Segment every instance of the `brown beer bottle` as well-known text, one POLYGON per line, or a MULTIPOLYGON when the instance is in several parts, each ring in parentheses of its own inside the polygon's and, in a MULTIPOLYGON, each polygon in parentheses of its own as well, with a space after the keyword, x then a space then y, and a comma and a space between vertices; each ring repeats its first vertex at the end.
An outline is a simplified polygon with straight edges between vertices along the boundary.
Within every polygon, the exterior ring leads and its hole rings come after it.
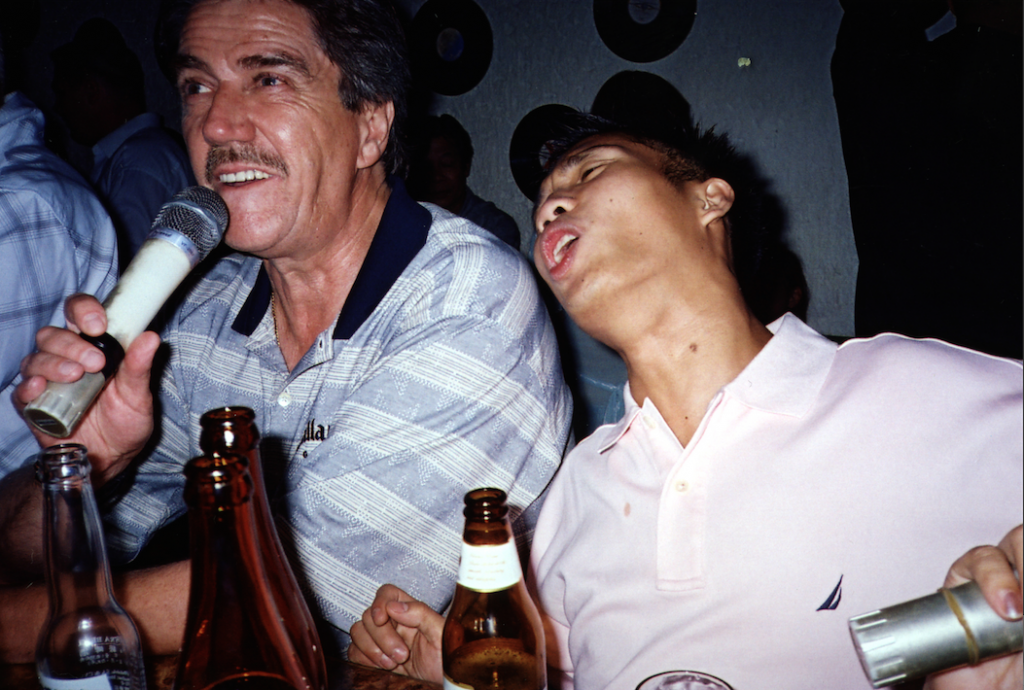
POLYGON ((199 444, 204 455, 215 458, 230 454, 243 455, 248 461, 249 472, 255 489, 252 501, 259 551, 266 560, 272 594, 283 623, 296 649, 313 690, 326 690, 327 684, 325 660, 314 621, 281 544, 268 503, 259 449, 259 433, 255 423, 255 414, 252 409, 240 406, 230 406, 207 411, 200 419, 201 430, 199 444))
POLYGON ((255 489, 245 457, 225 453, 218 457, 205 456, 193 459, 186 466, 185 499, 189 509, 191 565, 191 582, 185 638, 174 686, 178 690, 310 690, 312 686, 301 659, 282 621, 283 612, 276 605, 268 572, 270 565, 260 553, 254 506, 255 489))
POLYGON ((464 514, 466 518, 460 566, 455 595, 443 629, 442 656, 445 689, 544 690, 546 686, 546 665, 544 636, 539 614, 524 585, 521 566, 507 515, 506 494, 499 489, 486 488, 472 491, 466 495, 464 514))

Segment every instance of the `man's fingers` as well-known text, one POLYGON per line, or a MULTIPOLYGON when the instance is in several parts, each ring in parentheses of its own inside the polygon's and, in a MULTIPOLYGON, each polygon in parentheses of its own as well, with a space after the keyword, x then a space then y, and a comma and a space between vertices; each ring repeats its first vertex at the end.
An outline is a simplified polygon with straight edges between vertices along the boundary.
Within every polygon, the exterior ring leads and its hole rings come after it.
POLYGON ((1015 581, 1011 584, 1007 584, 1006 589, 1000 595, 1005 608, 1002 612, 1003 617, 1009 620, 1019 620, 1024 612, 1024 599, 1022 595, 1021 577, 1024 572, 1024 553, 1024 526, 1018 526, 1012 530, 1000 541, 999 548, 1004 554, 1016 572, 1015 581))
POLYGON ((999 547, 1006 553, 1017 572, 1018 582, 1020 582, 1021 576, 1024 571, 1024 525, 1020 525, 1009 532, 1000 542, 999 547))
POLYGON ((389 621, 388 616, 384 607, 376 605, 367 610, 373 623, 378 626, 383 626, 389 621))
POLYGON ((357 649, 358 657, 354 657, 350 650, 350 658, 358 658, 371 665, 414 675, 421 673, 422 660, 418 658, 425 649, 436 649, 439 655, 444 618, 424 603, 417 600, 393 585, 384 585, 379 588, 372 604, 364 612, 361 620, 354 625, 350 632, 353 648, 357 649))
MULTIPOLYGON (((352 640, 348 654, 350 660, 367 665, 391 670, 395 668, 397 664, 383 652, 373 638, 367 625, 362 621, 357 621, 351 628, 350 633, 352 640)), ((364 613, 364 621, 367 614, 364 613)))
POLYGON ((411 601, 414 599, 402 589, 392 584, 384 584, 379 587, 374 600, 374 604, 381 603, 388 601, 395 600, 411 601))
POLYGON ((20 369, 23 379, 16 389, 11 399, 19 410, 41 394, 49 381, 68 383, 79 380, 86 372, 101 371, 105 361, 103 354, 96 348, 68 330, 46 327, 37 334, 40 351, 27 356, 22 360, 20 369), (56 348, 53 352, 42 348, 56 348))
POLYGON ((139 335, 132 343, 126 352, 121 367, 125 375, 133 379, 144 379, 143 383, 148 387, 154 358, 161 342, 159 335, 150 330, 139 335))
POLYGON ((365 654, 363 648, 357 645, 354 638, 350 646, 348 652, 348 657, 350 661, 372 667, 392 671, 397 667, 387 656, 382 654, 379 649, 369 648, 365 654))
POLYGON ((45 327, 35 334, 38 352, 23 359, 21 373, 26 377, 40 375, 52 380, 62 381, 79 379, 83 370, 93 372, 101 370, 105 362, 105 357, 100 350, 69 330, 50 327, 45 327))
POLYGON ((12 394, 12 401, 17 409, 21 412, 27 404, 42 394, 47 384, 46 379, 40 376, 34 376, 23 380, 17 387, 12 394))
POLYGON ((990 606, 1006 620, 1019 620, 1023 608, 1021 586, 1013 568, 1020 572, 1021 554, 1021 528, 1017 527, 1008 534, 998 546, 982 546, 974 548, 955 562, 947 575, 945 586, 952 587, 973 579, 978 583, 990 606))
POLYGON ((357 647, 353 639, 353 642, 350 646, 348 652, 349 661, 366 666, 374 667, 378 665, 373 659, 371 659, 362 653, 359 647, 357 647))
POLYGON ((432 609, 421 602, 394 601, 386 603, 386 611, 389 618, 402 625, 412 628, 419 628, 422 624, 426 615, 424 610, 434 613, 432 609))
POLYGON ((379 588, 372 605, 364 611, 362 618, 353 628, 351 632, 353 644, 357 644, 361 652, 378 666, 391 670, 408 659, 409 651, 407 643, 396 629, 396 622, 389 618, 388 606, 397 604, 399 597, 410 598, 404 591, 391 585, 385 585, 379 588))
POLYGON ((387 604, 387 612, 391 620, 404 627, 417 630, 428 641, 439 646, 443 631, 444 618, 423 602, 414 600, 408 601, 391 602, 387 604))
POLYGON ((107 325, 105 311, 99 301, 93 296, 82 294, 74 294, 65 301, 64 312, 69 329, 83 332, 91 336, 100 336, 105 332, 107 325))
MULTIPOLYGON (((370 615, 370 620, 377 626, 382 626, 389 620, 386 608, 390 602, 407 601, 414 601, 414 599, 400 588, 390 584, 385 584, 379 588, 371 605, 367 611, 370 615)), ((367 617, 364 612, 364 619, 367 617)))

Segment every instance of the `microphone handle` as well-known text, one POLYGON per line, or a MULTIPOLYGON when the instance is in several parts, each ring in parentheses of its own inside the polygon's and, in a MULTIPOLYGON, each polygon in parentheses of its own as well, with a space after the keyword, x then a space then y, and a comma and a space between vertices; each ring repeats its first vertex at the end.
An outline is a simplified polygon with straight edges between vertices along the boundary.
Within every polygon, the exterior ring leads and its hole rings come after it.
POLYGON ((147 239, 131 262, 120 280, 103 304, 108 320, 107 332, 98 338, 81 335, 86 340, 102 349, 107 359, 103 372, 87 373, 80 379, 71 383, 49 382, 42 394, 26 406, 23 415, 32 426, 50 436, 65 438, 71 435, 85 413, 102 390, 107 379, 115 373, 128 347, 145 329, 166 301, 199 260, 192 242, 174 229, 156 229, 147 239))

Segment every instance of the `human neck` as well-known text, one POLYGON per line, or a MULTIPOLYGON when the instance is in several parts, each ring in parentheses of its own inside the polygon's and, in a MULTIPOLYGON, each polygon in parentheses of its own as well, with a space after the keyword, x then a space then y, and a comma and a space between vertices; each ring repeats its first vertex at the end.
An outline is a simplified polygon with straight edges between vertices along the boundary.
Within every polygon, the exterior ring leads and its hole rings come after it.
POLYGON ((328 241, 319 244, 315 252, 265 259, 264 264, 271 283, 274 297, 272 305, 277 341, 290 372, 325 330, 334 322, 345 303, 375 235, 390 193, 382 172, 378 180, 373 181, 353 195, 354 202, 350 213, 340 229, 329 234, 328 241))
POLYGON ((689 442, 700 423, 712 398, 725 385, 734 379, 754 359, 771 337, 771 333, 741 304, 727 311, 711 312, 688 318, 684 316, 667 319, 620 352, 626 364, 631 393, 639 405, 649 398, 653 402, 676 437, 684 446, 689 442))

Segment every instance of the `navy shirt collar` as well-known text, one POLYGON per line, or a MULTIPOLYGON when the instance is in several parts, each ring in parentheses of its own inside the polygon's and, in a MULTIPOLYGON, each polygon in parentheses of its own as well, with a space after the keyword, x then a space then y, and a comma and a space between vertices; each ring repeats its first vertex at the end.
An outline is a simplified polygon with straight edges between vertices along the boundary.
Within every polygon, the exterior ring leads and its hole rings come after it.
MULTIPOLYGON (((426 242, 432 218, 429 211, 415 202, 408 194, 401 179, 389 176, 388 181, 391 191, 378 227, 365 258, 340 314, 333 336, 334 340, 348 340, 373 312, 394 283, 426 242)), ((271 287, 265 267, 261 267, 254 286, 232 325, 233 330, 245 336, 251 335, 268 309, 271 295, 271 287)))

